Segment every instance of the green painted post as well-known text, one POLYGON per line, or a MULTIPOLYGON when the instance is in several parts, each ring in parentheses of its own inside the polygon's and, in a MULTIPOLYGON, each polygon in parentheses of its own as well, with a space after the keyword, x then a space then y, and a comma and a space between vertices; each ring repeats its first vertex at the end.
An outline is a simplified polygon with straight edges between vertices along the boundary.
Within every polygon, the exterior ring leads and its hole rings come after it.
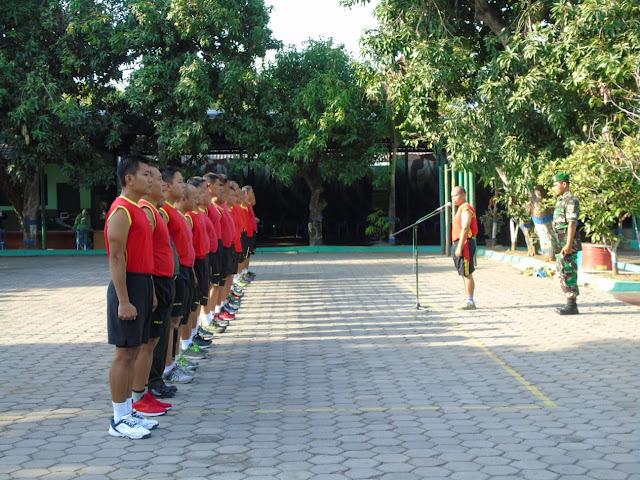
POLYGON ((41 225, 42 245, 42 249, 45 250, 47 249, 46 228, 46 208, 45 189, 44 180, 45 182, 44 167, 40 169, 40 186, 41 208, 41 225))
MULTIPOLYGON (((450 225, 451 219, 451 209, 446 207, 445 212, 444 234, 445 232, 445 250, 444 254, 448 256, 450 251, 451 245, 450 225)), ((453 168, 449 167, 446 164, 444 167, 444 180, 445 184, 444 188, 445 198, 445 203, 448 203, 450 199, 450 192, 452 188, 451 181, 454 177, 453 172, 453 168)))
MULTIPOLYGON (((443 205, 446 203, 445 196, 445 188, 444 171, 445 167, 442 163, 440 156, 438 154, 438 174, 439 196, 439 205, 443 205)), ((445 226, 444 213, 442 210, 439 215, 440 229, 440 242, 442 254, 446 253, 445 252, 445 226)))

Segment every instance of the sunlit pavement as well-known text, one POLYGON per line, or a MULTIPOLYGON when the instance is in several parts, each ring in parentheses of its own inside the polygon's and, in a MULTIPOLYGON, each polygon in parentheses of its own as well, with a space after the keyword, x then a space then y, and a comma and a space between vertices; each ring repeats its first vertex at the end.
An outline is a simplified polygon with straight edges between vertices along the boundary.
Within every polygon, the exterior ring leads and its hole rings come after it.
POLYGON ((110 274, 104 257, 0 258, 0 422, 0 478, 95 479, 207 478, 219 480, 264 479, 608 479, 640 479, 638 416, 640 308, 583 287, 577 316, 561 317, 552 310, 564 302, 557 280, 524 276, 511 266, 480 257, 475 275, 477 311, 457 312, 452 307, 463 299, 461 283, 449 258, 427 254, 420 258, 419 302, 424 308, 416 311, 414 264, 408 253, 326 253, 322 254, 262 254, 255 257, 251 269, 257 273, 234 323, 214 341, 211 359, 203 362, 193 383, 180 386, 172 408, 149 439, 132 441, 107 435, 111 407, 107 376, 113 349, 106 344, 106 287, 110 274))

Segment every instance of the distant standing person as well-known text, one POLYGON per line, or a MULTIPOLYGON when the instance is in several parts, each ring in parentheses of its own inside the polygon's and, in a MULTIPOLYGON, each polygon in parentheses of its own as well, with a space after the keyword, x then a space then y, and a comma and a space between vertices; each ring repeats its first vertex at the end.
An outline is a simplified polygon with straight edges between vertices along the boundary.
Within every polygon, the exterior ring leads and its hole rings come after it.
POLYGON ((567 298, 567 304, 563 307, 554 309, 559 315, 572 315, 579 314, 577 306, 577 297, 579 293, 577 282, 578 269, 577 264, 577 252, 582 249, 581 241, 577 231, 577 222, 580 211, 578 199, 571 193, 569 175, 565 173, 559 173, 553 177, 554 182, 553 187, 555 192, 559 197, 555 207, 553 219, 554 245, 554 252, 556 256, 556 269, 562 290, 567 298))
POLYGON ((452 238, 454 254, 454 264, 460 276, 462 275, 466 297, 461 303, 455 307, 459 310, 474 310, 476 307, 473 296, 475 288, 475 283, 472 274, 475 269, 473 262, 476 250, 476 245, 475 238, 478 232, 477 219, 475 211, 471 205, 466 201, 466 192, 463 187, 457 186, 451 192, 452 201, 458 207, 452 224, 452 238))

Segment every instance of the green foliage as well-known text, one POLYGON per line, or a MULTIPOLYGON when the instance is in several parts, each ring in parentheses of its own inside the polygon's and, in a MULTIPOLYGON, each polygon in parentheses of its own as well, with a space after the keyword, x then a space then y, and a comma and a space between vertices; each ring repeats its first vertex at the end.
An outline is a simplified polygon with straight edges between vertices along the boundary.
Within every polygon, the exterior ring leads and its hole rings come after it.
POLYGON ((266 50, 274 45, 268 25, 269 16, 263 0, 248 0, 239 4, 234 0, 214 0, 202 2, 163 0, 151 2, 144 0, 130 0, 127 38, 136 66, 126 91, 128 99, 138 116, 152 120, 155 130, 152 134, 157 144, 156 151, 164 161, 177 162, 181 155, 196 155, 208 152, 215 140, 207 110, 217 108, 223 87, 220 83, 226 71, 243 72, 251 67, 256 58, 264 56, 266 50))
POLYGON ((119 66, 126 57, 122 26, 113 21, 122 6, 116 1, 106 3, 92 0, 57 1, 7 0, 0 7, 0 22, 2 34, 0 45, 0 121, 0 166, 3 170, 2 188, 20 213, 22 206, 22 187, 47 163, 58 163, 70 174, 72 181, 89 185, 109 182, 113 177, 96 154, 96 148, 112 146, 119 141, 118 127, 120 120, 112 111, 115 90, 109 82, 120 78, 119 66))
POLYGON ((230 70, 223 77, 224 91, 219 103, 228 115, 223 126, 228 135, 237 143, 246 146, 256 165, 267 165, 273 174, 286 183, 297 176, 317 175, 326 180, 330 179, 348 184, 367 175, 371 164, 376 158, 380 150, 377 144, 379 125, 376 119, 374 106, 367 100, 357 83, 355 67, 343 48, 334 48, 331 41, 310 41, 302 51, 291 49, 278 51, 275 62, 261 72, 230 70))
MULTIPOLYGON (((368 215, 366 219, 368 225, 365 230, 365 234, 368 236, 372 236, 376 238, 380 241, 384 240, 387 236, 392 225, 386 212, 381 209, 379 209, 368 215)), ((398 221, 397 217, 395 221, 398 221)))
MULTIPOLYGON (((570 188, 580 202, 580 221, 584 223, 583 228, 588 237, 595 243, 604 243, 610 245, 619 239, 617 230, 625 219, 631 216, 640 204, 640 183, 634 180, 633 174, 628 170, 617 169, 616 164, 621 155, 620 150, 610 144, 590 142, 577 145, 573 153, 565 159, 561 159, 549 164, 540 177, 549 185, 551 176, 560 171, 569 173, 571 179, 570 188)), ((640 155, 640 151, 635 143, 627 140, 622 147, 629 149, 628 155, 640 155)))
POLYGON ((478 218, 478 220, 483 228, 484 233, 486 238, 491 238, 493 231, 493 223, 495 219, 497 226, 496 234, 500 232, 501 229, 504 224, 504 218, 498 212, 496 215, 494 220, 493 211, 490 209, 478 218))

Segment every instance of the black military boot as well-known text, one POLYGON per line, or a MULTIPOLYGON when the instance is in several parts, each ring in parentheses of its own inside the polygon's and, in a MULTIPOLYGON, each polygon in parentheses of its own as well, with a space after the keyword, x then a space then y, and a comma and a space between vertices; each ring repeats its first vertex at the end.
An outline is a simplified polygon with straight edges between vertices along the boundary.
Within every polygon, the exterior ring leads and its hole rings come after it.
POLYGON ((563 315, 574 315, 579 314, 578 308, 577 307, 576 298, 569 298, 568 297, 566 306, 565 306, 561 308, 556 308, 555 310, 558 314, 563 315))

